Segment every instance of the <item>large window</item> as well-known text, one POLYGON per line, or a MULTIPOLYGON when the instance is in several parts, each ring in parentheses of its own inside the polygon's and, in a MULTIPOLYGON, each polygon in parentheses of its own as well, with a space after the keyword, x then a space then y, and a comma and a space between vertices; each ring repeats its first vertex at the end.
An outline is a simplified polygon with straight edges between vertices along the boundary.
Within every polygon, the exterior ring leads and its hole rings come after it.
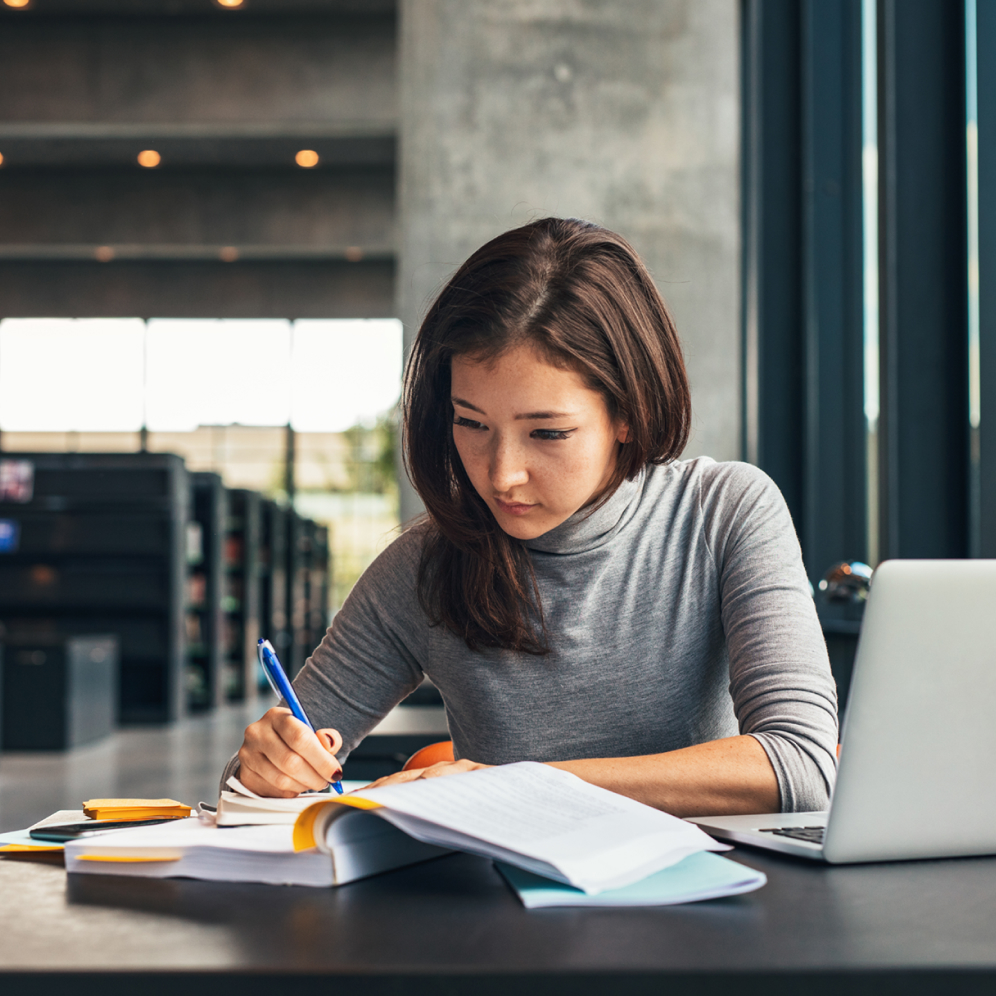
POLYGON ((18 319, 0 321, 0 430, 4 450, 104 452, 144 449, 182 454, 191 470, 218 471, 229 487, 249 488, 293 504, 302 514, 330 526, 333 567, 333 609, 339 605, 364 567, 392 535, 399 521, 395 468, 396 412, 402 365, 401 325, 397 320, 358 320, 18 319))
POLYGON ((992 61, 980 58, 996 35, 996 6, 971 0, 841 0, 837 3, 743 0, 744 326, 744 454, 771 474, 786 496, 800 535, 808 572, 814 585, 836 560, 994 555, 996 542, 996 445, 986 429, 987 400, 996 395, 991 296, 996 287, 996 191, 992 61))

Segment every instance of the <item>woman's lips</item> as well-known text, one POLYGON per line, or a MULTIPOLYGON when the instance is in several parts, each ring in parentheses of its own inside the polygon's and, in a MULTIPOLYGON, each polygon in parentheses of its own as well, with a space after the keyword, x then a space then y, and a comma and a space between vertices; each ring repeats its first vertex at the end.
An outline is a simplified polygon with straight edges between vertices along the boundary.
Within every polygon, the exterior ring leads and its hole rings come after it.
POLYGON ((505 502, 495 497, 494 501, 501 511, 507 514, 520 516, 526 513, 535 506, 531 504, 512 502, 505 502))

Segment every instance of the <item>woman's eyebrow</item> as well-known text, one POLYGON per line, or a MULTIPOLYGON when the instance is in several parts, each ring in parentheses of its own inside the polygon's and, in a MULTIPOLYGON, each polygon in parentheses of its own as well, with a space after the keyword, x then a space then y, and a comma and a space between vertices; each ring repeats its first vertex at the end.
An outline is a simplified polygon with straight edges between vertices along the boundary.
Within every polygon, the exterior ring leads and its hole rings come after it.
POLYGON ((571 413, 547 411, 539 411, 535 412, 519 414, 514 416, 515 420, 549 420, 571 418, 571 413))
POLYGON ((458 406, 466 408, 481 414, 486 414, 483 410, 467 401, 457 397, 451 397, 451 402, 454 406, 458 406))
MULTIPOLYGON (((573 417, 572 413, 549 411, 537 411, 514 415, 514 420, 549 420, 569 418, 573 417)), ((476 406, 465 400, 457 397, 451 397, 451 403, 455 406, 466 408, 483 415, 487 415, 484 411, 476 406)))

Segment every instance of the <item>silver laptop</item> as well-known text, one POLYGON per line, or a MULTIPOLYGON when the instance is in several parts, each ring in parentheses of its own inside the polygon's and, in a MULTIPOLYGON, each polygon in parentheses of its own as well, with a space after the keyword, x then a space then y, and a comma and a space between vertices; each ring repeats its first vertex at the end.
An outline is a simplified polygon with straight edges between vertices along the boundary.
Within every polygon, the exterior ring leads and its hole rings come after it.
POLYGON ((842 737, 837 781, 829 812, 742 816, 697 817, 692 820, 716 838, 833 863, 849 863, 996 854, 996 560, 895 560, 881 564, 874 575, 858 646, 842 737))

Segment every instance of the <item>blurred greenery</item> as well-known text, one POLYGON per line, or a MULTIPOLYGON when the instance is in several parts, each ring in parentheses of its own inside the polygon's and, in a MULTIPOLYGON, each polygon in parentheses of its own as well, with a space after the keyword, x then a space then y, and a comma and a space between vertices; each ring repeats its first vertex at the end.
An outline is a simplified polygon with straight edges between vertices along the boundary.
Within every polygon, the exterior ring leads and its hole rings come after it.
POLYGON ((349 443, 350 453, 347 465, 348 484, 339 491, 381 494, 396 494, 398 485, 395 458, 398 435, 398 417, 396 409, 380 415, 373 426, 358 424, 351 427, 343 433, 349 443))

